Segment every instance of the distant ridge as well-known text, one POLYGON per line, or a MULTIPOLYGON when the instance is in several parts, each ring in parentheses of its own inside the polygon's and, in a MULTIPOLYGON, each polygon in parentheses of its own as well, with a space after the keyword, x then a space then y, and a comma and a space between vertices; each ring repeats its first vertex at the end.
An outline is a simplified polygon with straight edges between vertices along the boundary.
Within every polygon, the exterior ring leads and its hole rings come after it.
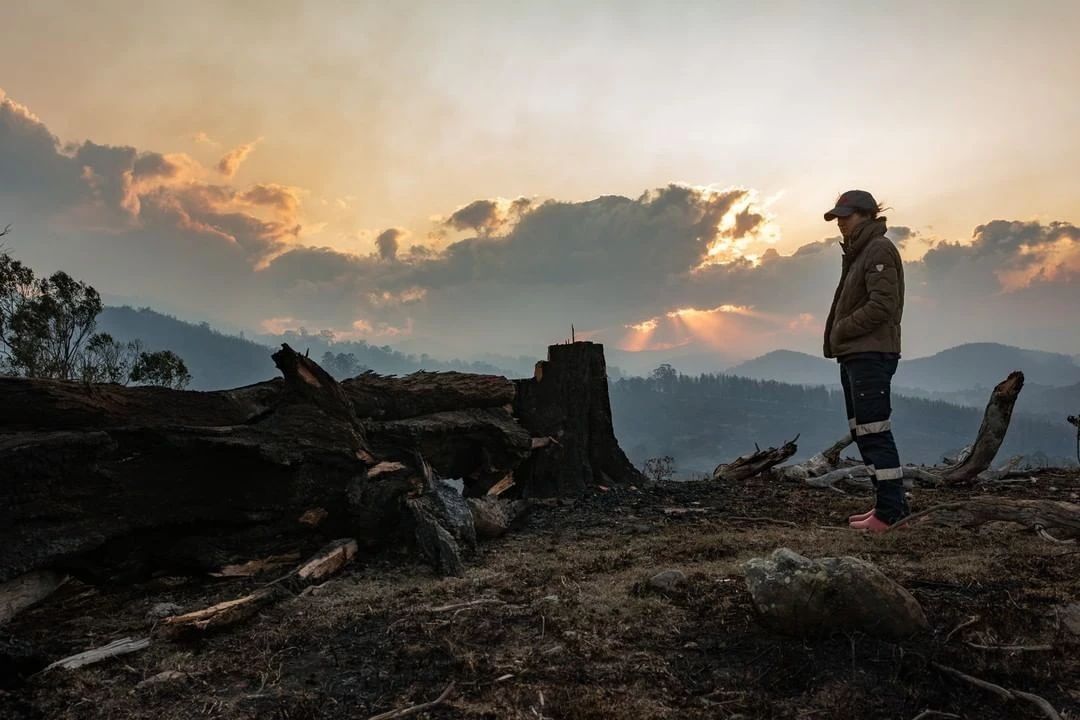
POLYGON ((979 386, 992 387, 1013 370, 1023 370, 1027 383, 1051 386, 1067 386, 1080 382, 1080 365, 1069 355, 1021 348, 997 343, 968 343, 944 350, 931 356, 902 361, 896 380, 897 384, 933 391, 953 391, 979 386))
MULTIPOLYGON (((894 386, 911 389, 915 394, 960 393, 991 388, 1014 370, 1022 370, 1029 386, 1065 387, 1080 383, 1080 366, 1071 355, 1033 350, 995 343, 969 343, 944 350, 931 356, 902 360, 894 380, 894 386)), ((790 350, 776 350, 725 370, 725 374, 805 385, 839 385, 838 369, 834 361, 790 350)), ((955 402, 961 398, 946 398, 955 402)))
POLYGON ((98 319, 99 330, 110 333, 117 339, 125 342, 137 338, 150 350, 173 350, 183 358, 192 376, 191 389, 205 390, 237 387, 279 376, 270 356, 273 351, 266 345, 216 331, 207 323, 189 323, 147 308, 123 307, 105 307, 98 319))
POLYGON ((790 350, 775 350, 724 370, 724 374, 763 380, 774 380, 786 383, 808 385, 828 385, 839 384, 839 366, 835 361, 790 350))

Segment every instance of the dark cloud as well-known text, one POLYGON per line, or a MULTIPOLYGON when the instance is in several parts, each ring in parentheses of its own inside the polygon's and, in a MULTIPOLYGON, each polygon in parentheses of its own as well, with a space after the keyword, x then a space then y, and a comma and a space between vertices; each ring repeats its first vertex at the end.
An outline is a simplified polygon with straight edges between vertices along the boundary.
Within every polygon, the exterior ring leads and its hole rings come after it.
POLYGON ((483 235, 491 234, 502 224, 503 220, 497 202, 492 200, 480 199, 467 205, 454 212, 446 221, 446 225, 457 230, 471 230, 483 235))
POLYGON ((399 240, 406 234, 404 230, 400 228, 389 228, 378 235, 376 239, 376 244, 378 252, 380 258, 386 261, 391 261, 396 260, 399 247, 399 240))
POLYGON ((748 208, 736 214, 733 235, 734 238, 742 238, 758 229, 763 224, 765 220, 764 216, 758 213, 751 212, 748 208))
POLYGON ((902 248, 916 233, 911 228, 904 226, 891 226, 888 230, 888 236, 897 246, 902 248))

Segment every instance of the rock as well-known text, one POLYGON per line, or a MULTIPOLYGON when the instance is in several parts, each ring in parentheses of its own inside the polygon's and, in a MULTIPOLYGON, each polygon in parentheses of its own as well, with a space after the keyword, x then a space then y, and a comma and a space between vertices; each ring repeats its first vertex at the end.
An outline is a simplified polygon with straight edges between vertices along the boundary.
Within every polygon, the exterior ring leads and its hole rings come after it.
POLYGON ((684 589, 687 579, 685 575, 682 571, 675 569, 667 569, 652 576, 647 583, 648 587, 661 592, 670 593, 678 592, 684 589))
POLYGON ((487 539, 501 537, 514 525, 516 521, 526 513, 532 504, 530 500, 511 500, 488 495, 476 498, 468 498, 467 502, 472 515, 477 537, 487 539))
POLYGON ((188 676, 185 673, 174 670, 166 670, 148 678, 140 682, 136 685, 136 690, 141 690, 173 684, 186 680, 188 676))
POLYGON ((853 557, 824 558, 814 561, 785 548, 779 548, 767 558, 754 558, 744 564, 746 580, 755 607, 763 623, 781 633, 800 636, 815 636, 837 631, 860 631, 887 639, 896 640, 929 629, 926 616, 916 599, 872 564, 853 557))
POLYGON ((175 603, 165 602, 155 604, 146 612, 146 617, 148 621, 152 622, 182 613, 182 607, 175 603))

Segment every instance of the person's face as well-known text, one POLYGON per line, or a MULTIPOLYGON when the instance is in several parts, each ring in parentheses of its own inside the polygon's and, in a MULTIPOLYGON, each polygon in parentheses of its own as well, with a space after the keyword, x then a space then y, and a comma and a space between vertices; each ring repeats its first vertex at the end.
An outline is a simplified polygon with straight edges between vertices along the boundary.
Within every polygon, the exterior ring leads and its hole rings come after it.
POLYGON ((847 216, 837 217, 837 223, 840 231, 843 237, 847 238, 854 229, 865 220, 867 216, 856 212, 847 216))

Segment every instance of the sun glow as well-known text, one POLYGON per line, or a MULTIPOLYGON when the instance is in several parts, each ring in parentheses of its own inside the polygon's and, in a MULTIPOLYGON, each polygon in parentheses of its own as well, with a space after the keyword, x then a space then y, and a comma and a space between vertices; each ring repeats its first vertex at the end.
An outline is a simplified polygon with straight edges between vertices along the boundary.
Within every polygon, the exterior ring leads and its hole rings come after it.
POLYGON ((759 265, 765 249, 775 246, 780 238, 780 230, 774 216, 767 210, 776 197, 760 200, 757 191, 747 189, 742 199, 725 212, 716 226, 714 236, 706 250, 706 255, 694 270, 699 271, 711 265, 728 264, 739 261, 746 262, 753 266, 759 265))
POLYGON ((750 306, 723 304, 716 307, 703 309, 692 307, 677 308, 666 313, 625 327, 629 331, 618 344, 621 349, 633 352, 669 349, 696 343, 718 348, 731 343, 740 332, 736 324, 739 318, 752 318, 762 316, 750 306))

